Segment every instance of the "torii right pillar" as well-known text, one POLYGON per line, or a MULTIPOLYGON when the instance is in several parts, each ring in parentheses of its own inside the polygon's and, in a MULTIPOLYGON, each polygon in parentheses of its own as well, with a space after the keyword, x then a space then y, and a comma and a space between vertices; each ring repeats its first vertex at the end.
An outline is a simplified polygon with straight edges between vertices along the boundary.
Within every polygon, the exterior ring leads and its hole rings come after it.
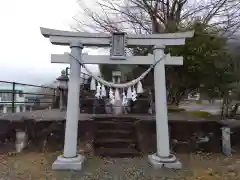
MULTIPOLYGON (((167 99, 166 84, 165 69, 165 65, 164 61, 159 61, 156 65, 154 69, 154 78, 155 98, 156 120, 156 124, 157 146, 157 152, 154 154, 148 156, 149 161, 153 166, 155 168, 159 168, 163 167, 176 169, 180 169, 182 166, 181 162, 177 160, 175 156, 172 154, 170 154, 170 142, 169 133, 168 120, 167 99)), ((157 61, 163 57, 164 56, 164 52, 165 46, 163 45, 159 45, 161 46, 155 46, 153 51, 154 55, 154 60, 157 61)))

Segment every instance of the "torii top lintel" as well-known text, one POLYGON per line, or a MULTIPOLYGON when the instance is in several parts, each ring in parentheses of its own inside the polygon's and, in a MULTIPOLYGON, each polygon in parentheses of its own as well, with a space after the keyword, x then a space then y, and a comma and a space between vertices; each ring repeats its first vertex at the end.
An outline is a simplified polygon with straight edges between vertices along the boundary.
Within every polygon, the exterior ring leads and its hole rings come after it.
MULTIPOLYGON (((111 34, 99 33, 76 32, 66 31, 56 30, 52 29, 44 28, 41 27, 40 29, 43 36, 47 38, 49 38, 51 43, 57 45, 69 45, 74 41, 80 41, 83 45, 88 46, 94 46, 103 47, 110 46, 112 37, 111 34)), ((194 33, 194 31, 187 31, 189 32, 167 33, 161 34, 157 34, 137 35, 127 34, 126 42, 126 46, 129 47, 143 46, 148 47, 146 46, 163 45, 184 45, 185 43, 185 38, 189 38, 193 37, 194 33)))

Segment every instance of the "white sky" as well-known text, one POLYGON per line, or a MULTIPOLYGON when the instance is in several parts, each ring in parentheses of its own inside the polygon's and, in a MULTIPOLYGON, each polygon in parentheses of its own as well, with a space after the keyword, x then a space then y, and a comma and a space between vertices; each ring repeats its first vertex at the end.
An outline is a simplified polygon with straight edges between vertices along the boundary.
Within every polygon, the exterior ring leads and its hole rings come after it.
MULTIPOLYGON (((68 65, 60 64, 51 64, 50 59, 50 54, 57 53, 63 53, 70 50, 67 47, 52 45, 49 40, 43 37, 40 32, 40 26, 44 27, 65 30, 71 30, 69 26, 74 24, 72 17, 76 14, 79 9, 79 7, 75 0, 0 0, 0 20, 1 24, 0 33, 0 80, 12 81, 35 84, 43 84, 52 82, 56 77, 60 75, 61 69, 66 67, 68 65)), ((92 65, 92 71, 98 71, 97 67, 92 65)), ((91 52, 91 54, 97 54, 96 49, 95 52, 91 52)), ((95 0, 88 0, 88 2, 95 0)))

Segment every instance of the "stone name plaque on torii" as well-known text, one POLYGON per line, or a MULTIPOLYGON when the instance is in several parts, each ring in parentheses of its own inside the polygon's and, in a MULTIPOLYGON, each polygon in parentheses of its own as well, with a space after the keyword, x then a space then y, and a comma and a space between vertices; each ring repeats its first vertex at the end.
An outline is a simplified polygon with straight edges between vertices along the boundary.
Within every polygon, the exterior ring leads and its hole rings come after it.
POLYGON ((80 84, 80 77, 81 67, 77 60, 84 64, 154 64, 154 77, 155 99, 156 118, 157 150, 156 154, 149 155, 149 161, 154 167, 181 168, 181 164, 172 153, 171 155, 170 153, 168 120, 167 109, 165 69, 165 65, 183 65, 183 57, 172 57, 168 55, 165 57, 164 50, 167 45, 185 45, 185 38, 189 38, 193 37, 194 33, 193 31, 187 32, 159 34, 135 35, 122 33, 120 32, 111 34, 97 33, 73 32, 41 28, 41 32, 44 37, 48 38, 52 44, 70 46, 71 50, 71 55, 67 53, 63 54, 53 54, 51 58, 51 63, 69 63, 71 68, 68 89, 68 98, 66 120, 64 154, 58 157, 56 161, 53 164, 53 169, 71 169, 80 170, 85 156, 77 154, 77 136, 79 108, 79 98, 80 92, 79 88, 80 84), (84 46, 93 47, 111 47, 110 56, 94 56, 86 54, 82 54, 82 50, 84 46), (151 54, 147 56, 126 56, 125 52, 125 48, 144 47, 149 47, 149 46, 153 47, 153 55, 151 54), (164 57, 165 59, 158 61, 164 57))
POLYGON ((111 44, 110 55, 112 60, 125 60, 126 52, 125 54, 126 40, 126 34, 122 32, 115 32, 117 33, 113 33, 112 36, 111 44))

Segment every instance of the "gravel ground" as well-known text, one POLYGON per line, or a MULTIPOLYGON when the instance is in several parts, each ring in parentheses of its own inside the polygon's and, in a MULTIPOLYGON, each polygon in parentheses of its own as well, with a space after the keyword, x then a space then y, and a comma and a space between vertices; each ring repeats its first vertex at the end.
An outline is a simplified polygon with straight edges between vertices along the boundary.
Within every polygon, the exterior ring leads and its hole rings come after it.
POLYGON ((0 156, 0 180, 60 180, 114 180, 155 180, 180 179, 193 180, 197 179, 206 180, 240 180, 240 155, 235 155, 231 158, 227 158, 222 155, 212 154, 194 154, 196 155, 178 154, 177 156, 183 164, 184 168, 180 170, 162 169, 155 170, 148 164, 147 157, 140 157, 129 159, 98 158, 93 156, 88 157, 83 169, 82 172, 58 171, 52 171, 50 166, 60 152, 51 153, 49 152, 44 153, 30 152, 26 152, 20 154, 10 153, 0 156))

